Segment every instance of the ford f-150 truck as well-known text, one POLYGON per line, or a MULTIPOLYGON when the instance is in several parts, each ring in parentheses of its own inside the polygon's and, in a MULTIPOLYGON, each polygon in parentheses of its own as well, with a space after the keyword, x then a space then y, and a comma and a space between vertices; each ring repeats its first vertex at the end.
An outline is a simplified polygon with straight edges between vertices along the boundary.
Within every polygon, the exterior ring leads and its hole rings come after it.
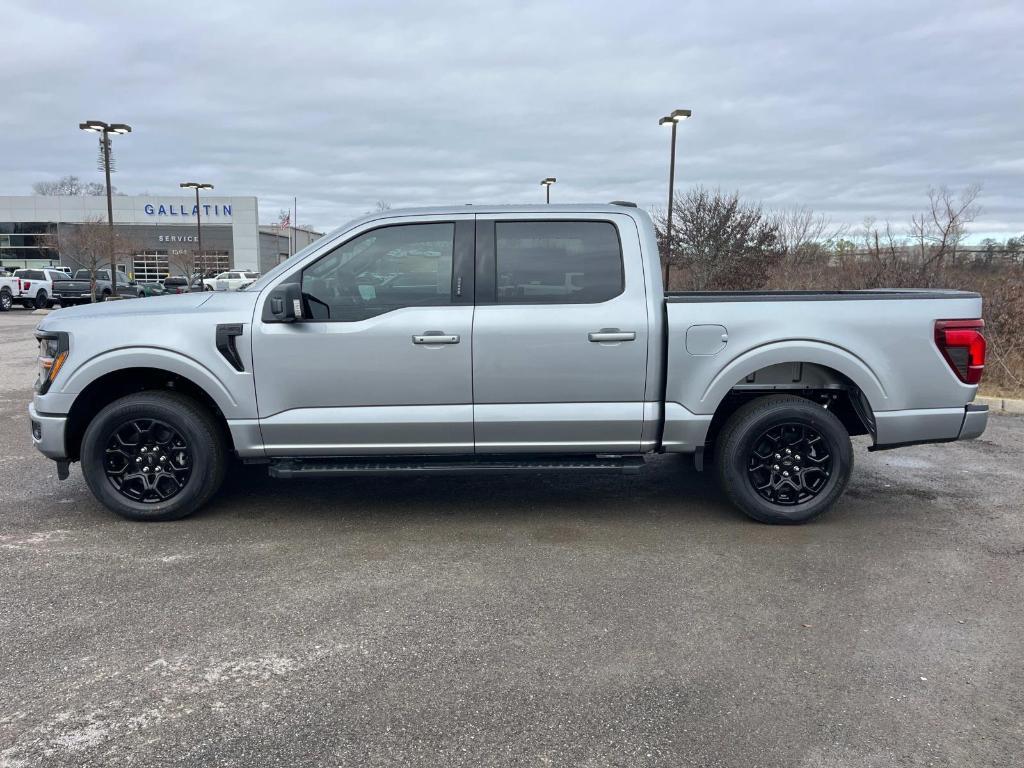
POLYGON ((70 462, 80 462, 89 488, 105 506, 131 519, 163 520, 185 516, 208 502, 221 484, 230 457, 264 464, 280 478, 344 477, 358 474, 600 470, 635 470, 654 452, 691 453, 698 468, 712 465, 728 498, 748 516, 768 523, 804 522, 827 510, 843 492, 854 464, 850 435, 869 435, 873 450, 978 437, 987 425, 987 407, 973 404, 985 357, 980 296, 967 292, 896 290, 823 292, 663 293, 655 230, 647 214, 629 204, 389 210, 353 221, 283 262, 243 291, 194 293, 60 310, 39 323, 40 364, 36 392, 29 409, 33 442, 67 478, 70 462))

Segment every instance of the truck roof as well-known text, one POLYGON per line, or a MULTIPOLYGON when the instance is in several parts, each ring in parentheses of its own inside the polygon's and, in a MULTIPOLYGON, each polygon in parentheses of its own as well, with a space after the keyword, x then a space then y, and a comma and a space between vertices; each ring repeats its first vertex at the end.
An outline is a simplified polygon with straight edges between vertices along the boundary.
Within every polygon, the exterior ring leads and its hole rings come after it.
POLYGON ((328 236, 351 229, 362 224, 382 219, 436 215, 471 214, 496 214, 563 213, 573 215, 588 213, 625 214, 635 218, 649 219, 648 213, 632 204, 618 202, 612 203, 536 204, 472 204, 403 208, 391 209, 370 213, 347 222, 341 226, 328 232, 328 236))

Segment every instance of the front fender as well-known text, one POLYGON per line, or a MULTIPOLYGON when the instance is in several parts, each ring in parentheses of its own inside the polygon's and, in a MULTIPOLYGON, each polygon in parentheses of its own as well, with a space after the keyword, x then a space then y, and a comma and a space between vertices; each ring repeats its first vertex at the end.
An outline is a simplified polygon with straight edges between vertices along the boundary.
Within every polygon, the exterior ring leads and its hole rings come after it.
MULTIPOLYGON (((53 394, 68 398, 68 404, 90 384, 103 376, 116 371, 131 368, 150 368, 164 370, 190 380, 208 394, 227 418, 251 418, 255 416, 254 409, 243 398, 237 397, 214 372, 195 359, 174 351, 153 347, 133 347, 113 350, 98 355, 79 365, 54 393, 47 393, 46 398, 53 394)), ((250 390, 252 386, 251 375, 243 374, 248 380, 246 384, 250 390)))

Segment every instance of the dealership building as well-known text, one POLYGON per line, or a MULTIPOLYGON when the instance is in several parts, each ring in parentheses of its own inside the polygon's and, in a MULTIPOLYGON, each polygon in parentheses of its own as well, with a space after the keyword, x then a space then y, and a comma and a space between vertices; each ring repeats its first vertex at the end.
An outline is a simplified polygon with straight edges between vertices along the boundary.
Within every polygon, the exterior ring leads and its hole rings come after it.
MULTIPOLYGON (((198 249, 197 208, 194 196, 116 196, 112 197, 118 266, 139 281, 158 280, 170 273, 183 273, 187 268, 211 274, 231 269, 264 272, 291 253, 318 238, 320 234, 302 229, 293 230, 259 226, 257 197, 201 196, 199 209, 202 231, 202 253, 198 249)), ((0 196, 0 268, 11 270, 22 267, 65 266, 75 269, 88 265, 79 250, 83 228, 107 223, 107 205, 105 196, 0 196)))

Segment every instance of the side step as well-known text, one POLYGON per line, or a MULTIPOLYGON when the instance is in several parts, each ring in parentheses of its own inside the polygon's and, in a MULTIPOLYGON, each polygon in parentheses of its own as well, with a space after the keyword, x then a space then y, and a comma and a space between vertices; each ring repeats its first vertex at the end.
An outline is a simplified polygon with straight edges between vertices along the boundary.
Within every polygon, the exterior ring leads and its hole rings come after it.
POLYGON ((557 471, 598 471, 634 474, 645 464, 643 456, 615 456, 577 456, 565 457, 549 456, 527 457, 435 457, 427 458, 421 457, 376 459, 310 458, 273 460, 269 468, 270 477, 287 479, 379 475, 404 475, 488 473, 557 471))

